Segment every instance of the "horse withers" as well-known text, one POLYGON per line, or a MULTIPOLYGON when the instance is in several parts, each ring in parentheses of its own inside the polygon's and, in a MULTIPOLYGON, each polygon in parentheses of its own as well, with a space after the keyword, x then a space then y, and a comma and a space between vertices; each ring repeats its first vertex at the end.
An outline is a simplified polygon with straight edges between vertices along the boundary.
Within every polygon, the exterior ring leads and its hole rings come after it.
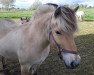
POLYGON ((0 55, 4 56, 8 58, 10 58, 14 60, 17 58, 19 59, 19 62, 21 66, 21 75, 25 75, 34 74, 37 68, 38 67, 39 67, 46 58, 48 56, 50 49, 49 50, 50 44, 54 44, 58 49, 58 51, 61 59, 62 57, 64 61, 67 68, 73 69, 77 67, 79 65, 80 61, 81 57, 80 59, 79 52, 78 53, 76 45, 75 43, 73 33, 77 30, 77 26, 75 14, 78 8, 78 7, 74 9, 71 9, 67 7, 61 6, 54 7, 54 5, 50 5, 52 4, 48 5, 43 5, 38 8, 35 13, 32 17, 29 23, 29 24, 23 26, 19 26, 19 27, 9 32, 4 36, 0 39, 0 55))

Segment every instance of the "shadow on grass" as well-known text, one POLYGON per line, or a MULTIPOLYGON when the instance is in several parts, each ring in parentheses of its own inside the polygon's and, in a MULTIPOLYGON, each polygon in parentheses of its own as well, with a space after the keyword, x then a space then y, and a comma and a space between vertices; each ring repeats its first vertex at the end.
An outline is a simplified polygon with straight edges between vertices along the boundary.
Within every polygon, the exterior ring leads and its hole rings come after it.
MULTIPOLYGON (((51 51, 48 57, 47 58, 40 67, 37 73, 39 74, 37 75, 94 75, 94 34, 91 34, 87 35, 83 35, 79 36, 76 38, 75 39, 76 43, 80 53, 82 61, 81 59, 81 63, 80 66, 76 69, 73 70, 67 69, 66 68, 63 62, 63 61, 60 60, 58 56, 58 51, 56 49, 52 48, 51 47, 51 51)), ((10 75, 19 75, 20 68, 16 68, 11 70, 10 71, 10 75)), ((16 66, 14 65, 18 63, 16 63, 10 63, 9 66, 13 65, 16 66)), ((8 62, 7 63, 8 65, 8 62)))
POLYGON ((82 60, 81 59, 81 64, 80 65, 77 69, 73 70, 66 69, 65 65, 64 65, 63 61, 60 60, 57 54, 58 53, 57 50, 55 50, 54 48, 50 48, 54 50, 51 50, 50 54, 46 60, 47 61, 43 62, 42 66, 41 64, 39 71, 38 69, 38 75, 94 75, 94 34, 90 34, 88 35, 83 35, 79 36, 76 38, 75 39, 77 46, 80 51, 81 58, 82 60))

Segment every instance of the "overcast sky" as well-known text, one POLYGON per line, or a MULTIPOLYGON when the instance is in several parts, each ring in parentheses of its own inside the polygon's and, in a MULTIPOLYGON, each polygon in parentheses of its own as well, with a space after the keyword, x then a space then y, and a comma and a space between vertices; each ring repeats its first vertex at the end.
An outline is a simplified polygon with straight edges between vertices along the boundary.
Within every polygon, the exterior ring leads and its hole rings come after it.
MULTIPOLYGON (((67 4, 65 3, 70 4, 76 3, 83 4, 87 4, 93 6, 94 6, 94 0, 40 0, 43 4, 48 3, 52 3, 63 4, 67 4)), ((15 2, 16 7, 23 8, 27 8, 31 6, 34 2, 36 0, 16 0, 16 4, 15 2)))

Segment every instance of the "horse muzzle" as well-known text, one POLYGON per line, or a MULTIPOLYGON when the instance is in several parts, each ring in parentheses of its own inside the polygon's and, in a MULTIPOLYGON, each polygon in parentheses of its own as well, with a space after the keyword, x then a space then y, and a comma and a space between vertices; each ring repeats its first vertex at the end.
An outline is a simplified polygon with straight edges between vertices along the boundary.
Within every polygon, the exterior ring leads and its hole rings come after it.
POLYGON ((78 67, 80 63, 81 58, 80 57, 78 54, 65 53, 62 53, 64 62, 67 68, 70 69, 74 69, 78 67))

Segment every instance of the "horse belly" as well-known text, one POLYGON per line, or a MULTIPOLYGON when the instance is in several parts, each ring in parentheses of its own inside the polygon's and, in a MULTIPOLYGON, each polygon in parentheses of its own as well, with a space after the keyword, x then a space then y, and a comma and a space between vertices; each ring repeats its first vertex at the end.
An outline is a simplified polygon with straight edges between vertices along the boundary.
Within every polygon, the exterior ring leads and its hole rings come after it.
POLYGON ((17 43, 16 45, 17 40, 13 40, 15 39, 11 37, 7 35, 8 36, 6 36, 1 39, 0 40, 0 55, 5 56, 3 57, 9 58, 14 60, 17 59, 17 52, 16 52, 18 49, 17 45, 18 47, 17 43))

